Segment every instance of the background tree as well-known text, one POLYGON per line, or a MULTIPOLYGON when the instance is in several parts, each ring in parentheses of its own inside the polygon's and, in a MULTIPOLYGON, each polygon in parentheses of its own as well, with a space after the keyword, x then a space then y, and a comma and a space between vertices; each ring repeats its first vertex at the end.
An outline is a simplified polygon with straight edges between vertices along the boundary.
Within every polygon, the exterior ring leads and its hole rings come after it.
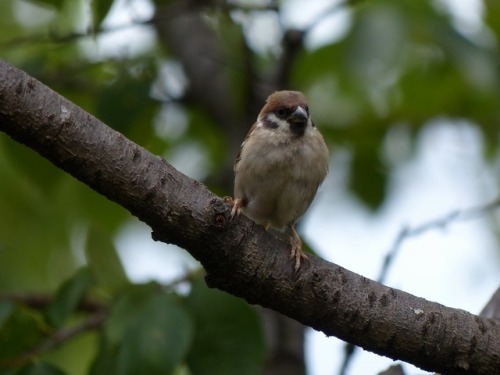
MULTIPOLYGON (((389 133, 401 129, 412 141, 428 120, 445 115, 472 120, 484 134, 486 161, 496 161, 498 146, 498 53, 493 42, 498 37, 500 8, 492 1, 484 3, 484 29, 466 34, 450 13, 432 2, 381 1, 333 3, 308 26, 298 29, 287 24, 282 12, 287 3, 190 2, 158 1, 150 5, 155 10, 151 17, 137 18, 123 27, 139 26, 156 30, 157 40, 139 51, 125 50, 116 55, 96 54, 91 41, 111 32, 102 24, 114 1, 85 2, 59 1, 24 2, 5 1, 1 5, 2 57, 23 69, 144 147, 172 161, 188 154, 199 164, 190 172, 221 196, 231 192, 232 162, 243 137, 269 92, 285 87, 303 90, 311 101, 316 123, 322 130, 333 152, 346 147, 350 153, 349 189, 374 211, 385 201, 391 161, 380 156, 389 133), (350 25, 339 38, 314 45, 312 34, 340 11, 347 12, 350 25), (267 22, 270 42, 264 46, 258 41, 260 22, 267 22)), ((150 371, 174 369, 179 373, 233 372, 234 367, 256 373, 266 366, 269 373, 304 371, 302 353, 303 329, 299 326, 270 312, 262 312, 268 339, 265 347, 255 312, 242 302, 204 287, 197 272, 187 272, 183 278, 164 287, 173 293, 159 293, 159 285, 131 285, 122 267, 112 239, 130 219, 128 214, 9 139, 1 137, 1 159, 0 262, 2 266, 0 289, 10 295, 1 303, 2 338, 11 348, 0 355, 9 368, 33 369, 29 364, 35 356, 45 360, 37 365, 55 373, 49 362, 69 373, 106 372, 111 368, 134 368, 134 353, 141 354, 132 338, 154 326, 178 329, 178 351, 166 362, 156 363, 153 349, 170 347, 168 339, 151 349, 150 371), (192 292, 185 298, 178 286, 190 283, 192 292), (23 228, 24 235, 11 228, 23 228)), ((397 158, 410 157, 412 151, 404 150, 397 158)))

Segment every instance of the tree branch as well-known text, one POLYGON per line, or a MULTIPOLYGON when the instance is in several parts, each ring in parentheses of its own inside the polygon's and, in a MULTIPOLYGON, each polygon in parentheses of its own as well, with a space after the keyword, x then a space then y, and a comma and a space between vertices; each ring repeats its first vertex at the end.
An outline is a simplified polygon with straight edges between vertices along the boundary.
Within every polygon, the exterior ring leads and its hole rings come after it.
POLYGON ((43 353, 61 345, 81 334, 97 328, 102 324, 107 316, 107 310, 102 309, 89 316, 80 323, 70 327, 63 328, 55 332, 49 337, 37 346, 18 357, 5 360, 2 362, 18 366, 34 359, 43 353))
MULTIPOLYGON (((55 296, 41 293, 0 293, 0 302, 5 301, 12 301, 20 303, 33 309, 42 310, 46 308, 50 304, 55 296)), ((79 303, 77 307, 78 311, 90 313, 94 313, 101 310, 105 307, 101 302, 88 298, 83 298, 79 303)))
POLYGON ((377 283, 312 255, 299 272, 294 272, 287 245, 243 216, 233 221, 229 221, 229 207, 223 200, 213 194, 202 184, 180 173, 165 161, 127 139, 23 72, 0 61, 0 129, 16 140, 35 150, 56 165, 103 195, 119 204, 150 226, 155 239, 181 246, 202 263, 206 270, 208 284, 246 300, 278 311, 328 335, 333 335, 376 353, 411 363, 425 370, 457 374, 493 374, 500 368, 500 323, 495 320, 482 318, 458 309, 452 309, 377 283))

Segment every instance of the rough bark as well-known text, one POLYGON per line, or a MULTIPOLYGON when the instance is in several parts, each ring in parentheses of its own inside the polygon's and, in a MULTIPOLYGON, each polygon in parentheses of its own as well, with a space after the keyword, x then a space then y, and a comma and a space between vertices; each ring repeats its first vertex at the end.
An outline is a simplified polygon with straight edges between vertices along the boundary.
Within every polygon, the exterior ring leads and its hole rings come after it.
POLYGON ((151 227, 155 239, 181 246, 202 263, 207 272, 207 283, 248 301, 280 312, 330 336, 335 336, 376 353, 411 363, 423 369, 448 374, 492 374, 500 372, 500 321, 479 317, 462 310, 449 308, 380 284, 311 255, 298 272, 294 272, 286 243, 282 242, 243 216, 233 221, 229 221, 229 206, 200 183, 180 173, 165 161, 127 139, 23 72, 0 61, 0 130, 34 150, 99 193, 121 205, 151 227))

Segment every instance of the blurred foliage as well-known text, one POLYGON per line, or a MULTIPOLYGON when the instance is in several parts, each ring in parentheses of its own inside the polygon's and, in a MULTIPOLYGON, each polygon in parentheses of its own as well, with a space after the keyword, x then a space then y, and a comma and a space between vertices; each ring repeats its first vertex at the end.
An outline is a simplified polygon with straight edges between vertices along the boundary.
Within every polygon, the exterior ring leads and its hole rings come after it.
MULTIPOLYGON (((209 374, 258 373, 265 360, 261 328, 253 310, 244 303, 223 293, 205 288, 199 276, 185 276, 191 290, 186 296, 155 284, 135 285, 128 280, 112 240, 129 219, 128 213, 68 176, 31 151, 0 134, 0 293, 27 292, 51 296, 43 306, 4 297, 0 301, 0 374, 120 373, 209 374), (106 320, 57 345, 42 346, 49 340, 91 318, 95 312, 82 310, 82 301, 93 297, 106 313, 106 320)), ((350 190, 372 209, 379 207, 386 197, 386 186, 391 165, 380 156, 388 132, 398 126, 414 137, 427 122, 437 117, 466 118, 476 124, 484 134, 487 160, 498 154, 500 86, 498 41, 500 36, 500 6, 497 0, 484 0, 481 24, 467 26, 437 0, 370 0, 345 2, 344 8, 332 6, 301 32, 306 37, 339 9, 347 11, 347 26, 342 35, 319 45, 306 44, 285 64, 291 68, 286 78, 287 87, 303 90, 309 98, 311 110, 331 149, 340 148, 350 150, 350 190)), ((158 41, 138 47, 133 45, 102 51, 101 41, 119 27, 106 24, 106 18, 118 2, 131 16, 128 26, 154 31, 154 24, 135 16, 140 1, 6 0, 0 2, 0 57, 21 68, 139 144, 173 162, 182 154, 186 165, 191 163, 183 150, 193 150, 191 166, 184 171, 206 181, 214 191, 229 194, 227 180, 209 178, 229 168, 241 138, 235 140, 201 104, 185 62, 158 41)), ((271 81, 285 48, 278 39, 274 43, 270 33, 264 47, 252 42, 259 29, 249 22, 274 13, 279 36, 287 33, 278 16, 286 2, 200 1, 197 11, 214 31, 226 61, 219 62, 233 94, 225 100, 234 104, 231 115, 241 119, 251 113, 254 118, 261 104, 248 101, 257 95, 251 89, 271 81), (255 66, 248 74, 248 64, 255 66)), ((174 1, 158 0, 147 3, 149 7, 170 6, 174 1)), ((395 158, 401 160, 409 157, 408 150, 395 158)), ((209 97, 216 92, 206 92, 201 96, 209 97)), ((136 38, 129 43, 142 44, 136 38)))

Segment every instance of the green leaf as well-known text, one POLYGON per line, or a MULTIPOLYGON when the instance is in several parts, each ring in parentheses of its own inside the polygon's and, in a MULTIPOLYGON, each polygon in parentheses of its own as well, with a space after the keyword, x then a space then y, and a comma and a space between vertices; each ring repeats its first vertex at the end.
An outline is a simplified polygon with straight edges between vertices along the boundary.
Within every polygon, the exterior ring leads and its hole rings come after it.
POLYGON ((92 3, 93 18, 94 27, 97 29, 108 14, 113 4, 114 0, 93 0, 92 3))
POLYGON ((101 85, 100 89, 96 97, 96 104, 95 113, 98 118, 107 124, 136 142, 142 143, 146 140, 149 140, 153 129, 150 125, 159 108, 158 102, 151 99, 150 94, 151 87, 154 75, 156 72, 152 63, 148 61, 138 63, 127 70, 121 69, 119 78, 113 85, 101 85), (134 70, 136 74, 131 75, 130 70, 134 70))
POLYGON ((62 284, 57 293, 53 301, 49 305, 47 309, 47 318, 51 325, 55 327, 59 327, 63 325, 67 319, 75 310, 86 292, 94 283, 94 277, 88 268, 82 268, 71 278, 62 284))
POLYGON ((155 283, 131 287, 128 293, 120 297, 113 307, 106 323, 101 343, 101 349, 91 371, 92 375, 102 375, 111 373, 123 375, 134 374, 170 374, 184 362, 192 339, 192 323, 190 315, 180 303, 179 299, 173 295, 163 294, 155 283))
POLYGON ((387 181, 387 174, 384 170, 379 160, 378 155, 379 145, 372 141, 358 142, 358 147, 353 155, 353 158, 351 166, 350 187, 353 192, 370 208, 375 210, 380 207, 385 198, 387 181))
POLYGON ((37 362, 28 365, 22 368, 16 375, 66 375, 66 373, 50 364, 43 362, 37 362))
POLYGON ((3 318, 3 323, 0 327, 0 364, 4 360, 18 357, 37 346, 44 337, 47 330, 43 317, 40 313, 31 310, 16 304, 14 309, 8 306, 2 308, 5 315, 3 318), (11 310, 10 312, 6 310, 11 310))
POLYGON ((68 229, 70 225, 68 205, 62 206, 57 193, 62 182, 71 178, 51 165, 37 154, 15 142, 9 142, 6 138, 0 140, 0 194, 1 198, 0 221, 0 235, 1 241, 0 264, 8 264, 10 267, 3 267, 0 276, 0 284, 3 289, 8 288, 34 291, 52 289, 76 270, 74 254, 70 252, 68 229), (21 228, 31 235, 21 235, 12 228, 21 228), (56 262, 47 262, 48 259, 56 259, 56 262))
POLYGON ((255 311, 246 303, 242 300, 220 291, 206 287, 201 279, 192 284, 192 291, 188 298, 188 303, 195 320, 196 328, 193 343, 187 361, 191 374, 195 375, 258 374, 262 373, 265 350, 263 334, 259 319, 255 311))
POLYGON ((86 256, 89 266, 96 278, 99 285, 111 288, 112 289, 120 288, 129 284, 129 282, 115 247, 110 236, 94 226, 92 226, 89 231, 86 248, 86 256))
POLYGON ((185 359, 191 341, 192 327, 190 319, 186 311, 180 307, 176 298, 170 295, 157 295, 150 300, 141 313, 127 331, 123 340, 118 356, 118 375, 132 375, 143 373, 152 375, 156 374, 160 375, 169 374, 185 359))
POLYGON ((153 283, 142 285, 133 285, 123 294, 118 297, 111 310, 110 315, 106 322, 104 329, 104 334, 105 344, 110 347, 118 347, 122 341, 128 328, 133 325, 136 319, 141 315, 152 295, 158 291, 158 286, 153 283))

